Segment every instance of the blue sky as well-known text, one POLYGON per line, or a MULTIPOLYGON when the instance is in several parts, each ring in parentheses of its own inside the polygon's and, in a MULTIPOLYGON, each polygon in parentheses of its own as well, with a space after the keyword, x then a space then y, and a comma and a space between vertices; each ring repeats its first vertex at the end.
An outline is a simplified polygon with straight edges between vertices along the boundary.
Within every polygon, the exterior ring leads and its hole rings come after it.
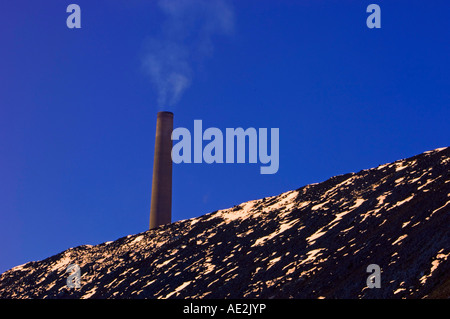
POLYGON ((313 0, 281 1, 264 0, 219 1, 202 11, 202 2, 171 1, 173 17, 185 18, 172 31, 167 7, 157 1, 16 0, 0 2, 0 272, 29 261, 43 259, 76 245, 101 243, 147 230, 149 217, 156 113, 164 108, 174 112, 174 126, 193 129, 193 119, 202 119, 204 128, 280 128, 280 169, 275 175, 260 175, 259 164, 179 164, 173 168, 173 221, 187 219, 250 200, 274 195, 337 175, 369 168, 449 144, 450 68, 450 3, 446 1, 343 1, 313 0), (153 52, 155 42, 182 41, 180 66, 189 82, 171 106, 158 106, 158 90, 143 61, 153 52), (381 6, 382 29, 368 29, 366 8, 372 2, 381 6), (81 6, 81 29, 68 29, 66 8, 72 2, 81 6), (176 5, 188 5, 190 11, 176 11, 176 5))

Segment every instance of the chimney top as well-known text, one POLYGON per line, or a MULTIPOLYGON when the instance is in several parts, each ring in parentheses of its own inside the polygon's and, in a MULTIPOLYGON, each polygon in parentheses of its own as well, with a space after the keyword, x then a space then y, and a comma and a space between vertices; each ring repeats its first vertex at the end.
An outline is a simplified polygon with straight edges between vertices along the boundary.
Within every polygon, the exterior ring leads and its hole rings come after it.
POLYGON ((165 111, 161 111, 157 113, 157 117, 173 117, 173 112, 165 111))

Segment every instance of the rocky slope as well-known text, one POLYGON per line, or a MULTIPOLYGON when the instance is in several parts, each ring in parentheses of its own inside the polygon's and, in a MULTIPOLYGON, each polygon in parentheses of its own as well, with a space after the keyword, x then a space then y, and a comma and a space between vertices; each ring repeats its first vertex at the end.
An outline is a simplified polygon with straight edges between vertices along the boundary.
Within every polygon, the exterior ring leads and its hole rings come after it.
POLYGON ((232 208, 215 212, 95 246, 85 245, 69 249, 42 261, 30 262, 7 271, 0 276, 0 298, 298 298, 450 298, 450 229, 450 148, 442 148, 375 168, 333 177, 324 182, 307 186, 272 197, 247 202, 232 208), (81 287, 69 289, 66 285, 66 269, 69 264, 78 264, 81 271, 81 287), (368 289, 366 280, 369 275, 366 271, 368 264, 378 264, 381 269, 381 288, 368 289))

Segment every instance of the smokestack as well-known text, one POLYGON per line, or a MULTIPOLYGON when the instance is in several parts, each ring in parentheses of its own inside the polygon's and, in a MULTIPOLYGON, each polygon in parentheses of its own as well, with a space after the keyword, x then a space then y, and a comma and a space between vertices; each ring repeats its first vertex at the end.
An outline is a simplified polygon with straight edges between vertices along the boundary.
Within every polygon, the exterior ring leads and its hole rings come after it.
POLYGON ((171 156, 172 146, 172 141, 171 136, 173 129, 173 112, 158 112, 157 118, 155 144, 154 161, 152 187, 150 218, 150 229, 152 229, 165 224, 171 223, 172 179, 172 160, 171 156))

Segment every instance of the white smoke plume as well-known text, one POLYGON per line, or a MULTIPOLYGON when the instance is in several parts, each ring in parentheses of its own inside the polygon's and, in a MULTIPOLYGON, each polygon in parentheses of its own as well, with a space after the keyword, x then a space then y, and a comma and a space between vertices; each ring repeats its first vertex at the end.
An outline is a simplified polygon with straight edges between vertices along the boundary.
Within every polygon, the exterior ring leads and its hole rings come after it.
POLYGON ((159 108, 171 106, 177 103, 186 89, 191 85, 194 62, 198 62, 213 53, 213 36, 218 35, 230 35, 234 29, 234 16, 232 8, 226 0, 159 0, 158 5, 164 15, 164 20, 160 34, 150 39, 147 44, 143 60, 143 66, 157 92, 157 103, 159 108))

